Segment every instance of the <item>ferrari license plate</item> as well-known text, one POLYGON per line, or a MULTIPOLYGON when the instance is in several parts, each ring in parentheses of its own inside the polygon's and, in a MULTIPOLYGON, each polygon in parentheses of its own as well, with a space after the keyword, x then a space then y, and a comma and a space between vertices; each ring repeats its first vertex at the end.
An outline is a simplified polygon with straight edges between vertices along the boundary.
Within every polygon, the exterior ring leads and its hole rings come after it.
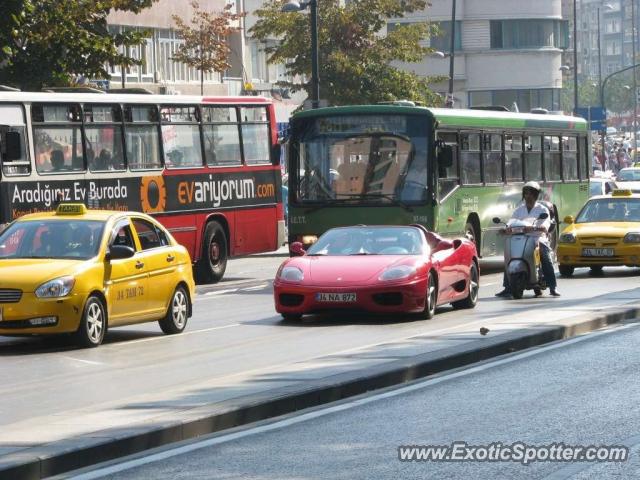
POLYGON ((357 298, 356 293, 316 293, 316 301, 323 302, 348 303, 355 302, 357 298))
POLYGON ((609 257, 614 256, 614 248, 583 248, 582 253, 583 256, 596 257, 609 257))

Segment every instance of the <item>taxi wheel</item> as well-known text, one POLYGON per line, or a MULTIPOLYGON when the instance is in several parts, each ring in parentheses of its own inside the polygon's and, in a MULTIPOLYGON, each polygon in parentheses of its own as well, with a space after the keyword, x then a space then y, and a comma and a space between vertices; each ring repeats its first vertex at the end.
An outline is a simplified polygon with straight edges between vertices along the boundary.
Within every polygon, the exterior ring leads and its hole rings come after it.
POLYGON ((563 265, 559 265, 559 271, 562 277, 569 277, 573 275, 574 271, 574 267, 570 266, 563 265))
POLYGON ((101 300, 96 295, 91 295, 86 301, 79 327, 76 333, 76 337, 78 344, 84 347, 98 347, 103 341, 106 329, 106 315, 104 306, 101 300))
POLYGON ((160 327, 165 334, 174 334, 181 333, 185 328, 187 323, 189 310, 189 300, 187 292, 183 286, 178 286, 174 292, 165 317, 159 321, 160 327))
POLYGON ((227 238, 224 229, 218 222, 212 221, 207 226, 204 234, 203 249, 201 258, 198 263, 197 273, 200 281, 207 283, 215 283, 221 280, 226 269, 227 261, 227 238))
POLYGON ((435 312, 436 305, 437 299, 437 285, 433 273, 430 273, 428 278, 427 287, 425 298, 425 305, 423 310, 422 315, 425 319, 430 319, 434 316, 435 312))
POLYGON ((599 266, 592 266, 591 265, 589 274, 595 276, 602 276, 603 274, 603 266, 597 265, 599 266))

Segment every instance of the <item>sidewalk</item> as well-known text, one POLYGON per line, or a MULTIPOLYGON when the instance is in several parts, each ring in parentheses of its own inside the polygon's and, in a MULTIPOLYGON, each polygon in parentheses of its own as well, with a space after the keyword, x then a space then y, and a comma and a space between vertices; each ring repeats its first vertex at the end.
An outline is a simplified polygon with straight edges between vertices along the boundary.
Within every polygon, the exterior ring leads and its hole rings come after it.
POLYGON ((376 389, 404 383, 440 372, 601 328, 613 323, 638 318, 640 314, 639 289, 632 289, 583 305, 574 305, 535 311, 523 309, 523 313, 501 318, 482 317, 459 327, 431 331, 421 335, 393 340, 383 345, 344 352, 282 367, 246 372, 240 375, 221 377, 167 391, 160 397, 143 395, 125 399, 97 411, 92 406, 58 415, 40 416, 6 426, 0 433, 0 479, 39 479, 155 447, 191 438, 360 394, 376 389), (480 326, 490 329, 486 336, 479 335, 480 326), (614 310, 610 308, 612 301, 623 306, 614 310))

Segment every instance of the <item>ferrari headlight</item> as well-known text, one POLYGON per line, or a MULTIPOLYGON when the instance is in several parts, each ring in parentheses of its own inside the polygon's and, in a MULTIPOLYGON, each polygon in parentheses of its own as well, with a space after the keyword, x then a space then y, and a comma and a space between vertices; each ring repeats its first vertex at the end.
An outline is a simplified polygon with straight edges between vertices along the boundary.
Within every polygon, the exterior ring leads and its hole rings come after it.
POLYGON ((65 277, 60 277, 47 282, 39 286, 35 291, 35 295, 40 298, 51 298, 64 297, 70 293, 75 283, 75 278, 70 276, 63 276, 65 277))
POLYGON ((572 233, 564 233, 560 235, 559 240, 560 243, 575 243, 576 241, 576 236, 572 233))
POLYGON ((402 265, 392 266, 387 269, 380 275, 379 280, 384 281, 395 280, 399 280, 409 278, 416 274, 417 270, 414 266, 402 265))
POLYGON ((623 239, 624 244, 625 243, 640 243, 640 232, 628 232, 623 239))
POLYGON ((299 268, 290 266, 285 266, 281 271, 279 276, 281 280, 293 282, 301 282, 304 278, 303 272, 299 268))

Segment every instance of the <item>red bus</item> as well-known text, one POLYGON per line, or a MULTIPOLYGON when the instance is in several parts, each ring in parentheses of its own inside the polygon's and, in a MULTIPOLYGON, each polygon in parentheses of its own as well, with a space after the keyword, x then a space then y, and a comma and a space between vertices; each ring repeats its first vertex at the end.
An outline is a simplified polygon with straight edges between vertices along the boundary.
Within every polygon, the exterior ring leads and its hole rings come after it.
POLYGON ((169 229, 177 240, 189 249, 200 282, 217 282, 224 276, 228 257, 275 250, 284 242, 284 224, 276 121, 273 104, 267 99, 259 97, 212 97, 127 94, 0 92, 0 223, 6 223, 26 213, 54 209, 58 202, 83 202, 90 208, 143 211, 154 216, 169 229))

